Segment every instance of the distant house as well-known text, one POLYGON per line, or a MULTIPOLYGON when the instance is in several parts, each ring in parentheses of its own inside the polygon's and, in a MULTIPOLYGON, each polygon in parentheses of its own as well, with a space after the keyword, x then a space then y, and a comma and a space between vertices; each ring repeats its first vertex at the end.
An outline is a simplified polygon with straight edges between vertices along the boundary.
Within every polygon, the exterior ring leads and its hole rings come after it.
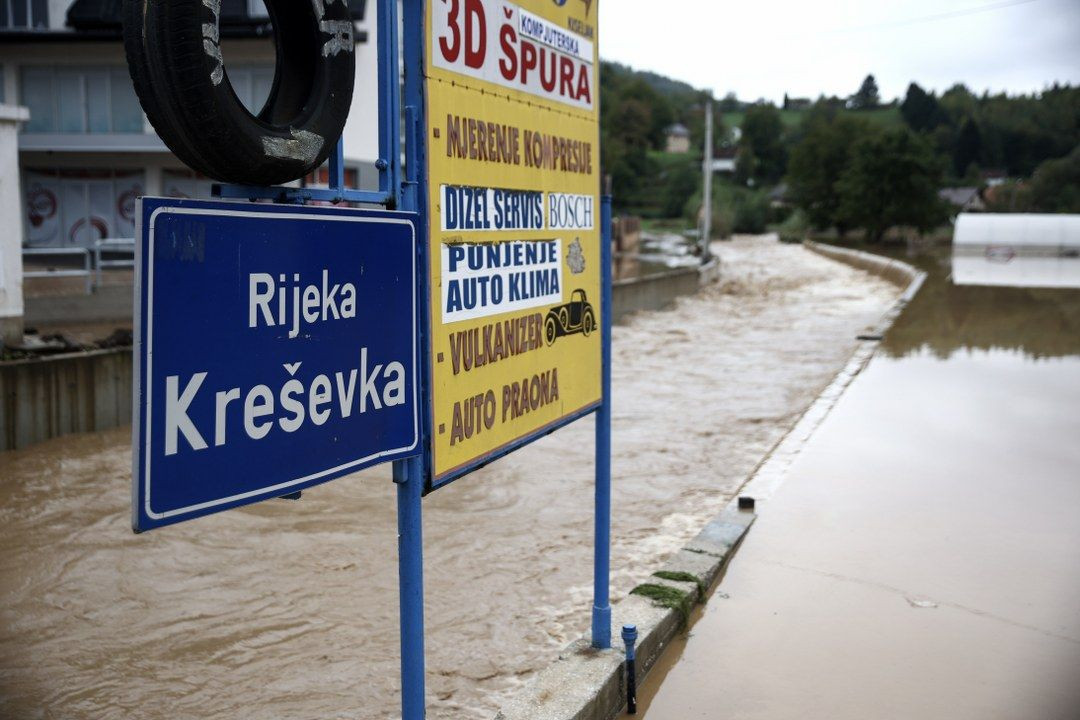
POLYGON ((665 131, 666 139, 666 152, 671 153, 684 154, 689 152, 690 148, 690 132, 687 127, 679 123, 671 124, 665 131))
POLYGON ((733 146, 726 146, 718 149, 714 154, 713 165, 712 167, 714 172, 725 173, 734 173, 736 168, 736 161, 737 147, 733 146))
POLYGON ((954 212, 977 212, 986 210, 986 205, 977 187, 952 187, 939 190, 939 198, 948 203, 954 212))

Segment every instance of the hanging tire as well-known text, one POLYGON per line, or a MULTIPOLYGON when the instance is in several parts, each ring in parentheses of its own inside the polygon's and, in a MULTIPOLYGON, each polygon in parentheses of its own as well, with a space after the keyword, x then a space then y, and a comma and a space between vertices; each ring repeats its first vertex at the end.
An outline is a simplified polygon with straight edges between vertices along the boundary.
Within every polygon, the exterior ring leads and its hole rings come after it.
POLYGON ((346 0, 265 0, 273 27, 276 46, 275 78, 268 99, 256 116, 246 109, 233 91, 220 49, 220 0, 124 0, 124 42, 130 73, 144 112, 166 145, 189 167, 210 177, 230 183, 261 185, 279 184, 300 178, 325 162, 342 133, 352 101, 355 71, 354 26, 346 0))

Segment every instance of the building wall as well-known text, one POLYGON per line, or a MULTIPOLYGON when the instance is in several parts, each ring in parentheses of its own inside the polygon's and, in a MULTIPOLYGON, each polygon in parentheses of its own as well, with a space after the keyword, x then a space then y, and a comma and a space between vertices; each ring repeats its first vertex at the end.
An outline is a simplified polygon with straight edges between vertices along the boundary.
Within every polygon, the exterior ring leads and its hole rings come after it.
POLYGON ((23 447, 38 442, 70 433, 96 432, 131 423, 132 416, 133 360, 130 348, 124 348, 29 360, 0 363, 0 415, 0 452, 23 447))
MULTIPOLYGON (((22 341, 23 296, 22 289, 22 227, 18 224, 0 231, 0 342, 11 343, 22 341)), ((0 104, 0 218, 13 218, 18 216, 22 203, 18 179, 17 134, 17 123, 27 118, 25 109, 14 106, 0 104)))
POLYGON ((356 77, 352 107, 343 134, 346 161, 361 168, 361 188, 376 189, 378 176, 372 164, 378 157, 378 115, 377 110, 378 82, 376 2, 369 0, 365 13, 365 21, 359 24, 360 31, 366 31, 368 36, 367 42, 356 46, 356 77))
MULTIPOLYGON (((13 181, 22 183, 23 193, 18 212, 3 217, 19 219, 23 236, 35 246, 89 245, 101 237, 132 237, 134 200, 137 194, 208 197, 211 180, 192 173, 166 148, 143 117, 142 133, 62 132, 59 123, 45 131, 31 132, 24 126, 19 138, 19 170, 13 181)), ((22 100, 29 89, 21 85, 24 77, 40 79, 50 73, 55 77, 89 76, 86 69, 111 69, 111 82, 126 79, 126 63, 121 42, 85 42, 75 41, 7 43, 0 47, 0 82, 7 102, 22 100), (37 72, 28 77, 27 68, 37 72)), ((378 153, 377 90, 378 85, 374 6, 371 2, 368 19, 360 26, 369 33, 369 42, 357 45, 357 73, 353 106, 344 134, 347 165, 361 187, 376 187, 378 175, 373 165, 378 153)), ((258 106, 267 93, 273 76, 274 46, 270 39, 225 39, 222 51, 240 97, 258 106)), ((62 29, 69 1, 52 3, 60 10, 50 7, 50 26, 62 29)), ((81 91, 90 103, 90 80, 84 80, 81 91)), ((63 83, 56 79, 51 82, 58 93, 63 83)), ((59 96, 52 112, 61 115, 59 96)), ((65 97, 70 112, 70 92, 65 97)))
POLYGON ((73 0, 49 0, 48 5, 48 19, 50 29, 58 30, 62 30, 66 29, 66 14, 69 8, 73 4, 73 0))
POLYGON ((666 151, 669 153, 677 153, 684 154, 689 152, 690 146, 690 140, 688 136, 668 135, 666 142, 666 151))

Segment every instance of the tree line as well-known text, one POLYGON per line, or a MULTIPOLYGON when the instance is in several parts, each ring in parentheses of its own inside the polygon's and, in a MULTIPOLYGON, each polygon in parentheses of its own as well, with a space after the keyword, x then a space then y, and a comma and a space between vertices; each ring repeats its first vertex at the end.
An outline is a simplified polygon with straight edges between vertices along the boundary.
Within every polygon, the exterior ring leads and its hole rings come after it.
POLYGON ((938 96, 911 82, 903 99, 884 103, 872 74, 848 97, 820 97, 814 101, 786 101, 783 109, 764 101, 745 104, 730 94, 718 101, 686 84, 605 62, 601 69, 602 166, 612 176, 617 208, 649 217, 683 217, 692 222, 700 206, 700 170, 704 107, 713 102, 717 122, 716 147, 737 161, 733 177, 718 180, 713 201, 714 223, 721 231, 760 232, 786 215, 776 204, 794 206, 799 212, 795 222, 843 233, 858 229, 871 239, 880 239, 891 226, 906 226, 925 232, 946 222, 951 210, 938 196, 942 187, 963 186, 982 188, 988 209, 996 211, 1080 212, 1080 87, 1055 85, 1033 95, 976 94, 960 83, 938 96), (690 130, 692 153, 679 157, 664 153, 665 130, 675 122, 690 130), (721 119, 726 112, 737 118, 728 127, 721 119))

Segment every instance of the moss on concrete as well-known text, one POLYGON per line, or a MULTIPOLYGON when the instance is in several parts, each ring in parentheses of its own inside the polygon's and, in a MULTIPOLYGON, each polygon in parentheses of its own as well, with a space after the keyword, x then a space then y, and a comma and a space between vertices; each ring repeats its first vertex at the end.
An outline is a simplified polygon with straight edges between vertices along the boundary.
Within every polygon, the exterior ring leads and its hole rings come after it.
POLYGON ((685 627, 688 623, 692 604, 692 599, 690 593, 670 586, 648 583, 637 586, 631 591, 631 595, 639 595, 650 599, 654 606, 668 608, 674 610, 679 614, 681 627, 685 627))
POLYGON ((706 600, 708 589, 703 581, 697 576, 689 572, 661 570, 652 574, 653 576, 661 579, 679 582, 692 583, 697 585, 699 594, 698 601, 704 603, 706 600))

